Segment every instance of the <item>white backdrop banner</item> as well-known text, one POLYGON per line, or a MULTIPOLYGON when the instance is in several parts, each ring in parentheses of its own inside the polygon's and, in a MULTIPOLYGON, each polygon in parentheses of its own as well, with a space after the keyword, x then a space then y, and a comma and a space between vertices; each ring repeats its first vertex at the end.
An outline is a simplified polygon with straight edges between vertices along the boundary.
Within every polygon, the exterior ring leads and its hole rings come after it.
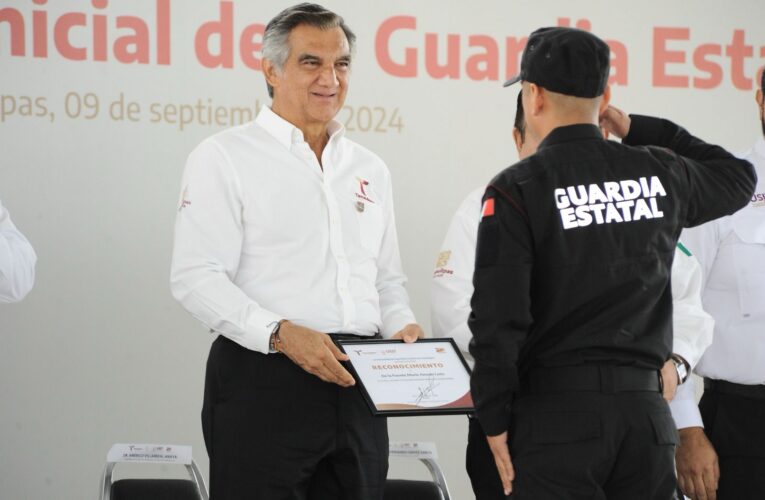
MULTIPOLYGON (((252 120, 261 107, 270 103, 261 71, 261 45, 265 23, 292 2, 239 0, 0 0, 0 198, 38 253, 37 285, 23 303, 0 307, 0 490, 5 498, 87 498, 97 483, 105 451, 113 442, 185 442, 204 450, 199 420, 205 360, 212 336, 171 299, 168 282, 173 227, 185 157, 203 138, 225 128, 252 120)), ((694 134, 737 151, 748 147, 762 134, 753 95, 765 62, 765 4, 762 0, 673 2, 654 0, 631 3, 597 0, 368 1, 332 0, 324 4, 344 17, 358 37, 347 103, 338 116, 352 138, 380 155, 391 169, 401 251, 414 311, 427 331, 429 324, 429 288, 435 260, 449 220, 462 199, 517 159, 510 135, 518 88, 503 89, 500 82, 517 72, 528 33, 541 26, 576 26, 596 33, 612 46, 612 103, 628 112, 660 115, 684 125, 694 134)), ((471 497, 463 463, 467 420, 459 417, 425 417, 390 422, 392 440, 437 442, 442 465, 456 498, 471 497)), ((206 471, 205 454, 199 454, 200 467, 206 471)))

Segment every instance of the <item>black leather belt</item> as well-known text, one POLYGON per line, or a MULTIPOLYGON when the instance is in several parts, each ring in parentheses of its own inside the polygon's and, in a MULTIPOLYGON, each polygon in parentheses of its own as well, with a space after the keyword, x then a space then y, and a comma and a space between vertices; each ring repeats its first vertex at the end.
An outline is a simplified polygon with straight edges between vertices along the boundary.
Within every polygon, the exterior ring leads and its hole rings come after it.
POLYGON ((591 391, 611 394, 623 392, 638 391, 661 392, 661 386, 658 370, 628 366, 602 365, 580 365, 574 366, 543 368, 532 370, 522 385, 521 392, 529 394, 576 391, 591 391))
POLYGON ((704 386, 705 390, 731 395, 739 396, 752 399, 765 399, 765 385, 748 385, 729 382, 728 381, 705 378, 704 381, 704 386))

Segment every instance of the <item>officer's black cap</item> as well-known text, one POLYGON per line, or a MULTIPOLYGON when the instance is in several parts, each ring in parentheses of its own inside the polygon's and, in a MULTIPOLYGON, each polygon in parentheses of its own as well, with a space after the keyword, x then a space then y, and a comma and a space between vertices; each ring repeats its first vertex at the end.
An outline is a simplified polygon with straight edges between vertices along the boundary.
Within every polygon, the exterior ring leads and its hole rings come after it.
POLYGON ((537 85, 550 91, 577 97, 592 98, 602 95, 608 82, 610 67, 610 51, 608 45, 598 37, 586 31, 573 28, 549 27, 537 29, 530 35, 521 60, 521 69, 518 75, 504 83, 505 87, 520 81, 526 81, 537 85))

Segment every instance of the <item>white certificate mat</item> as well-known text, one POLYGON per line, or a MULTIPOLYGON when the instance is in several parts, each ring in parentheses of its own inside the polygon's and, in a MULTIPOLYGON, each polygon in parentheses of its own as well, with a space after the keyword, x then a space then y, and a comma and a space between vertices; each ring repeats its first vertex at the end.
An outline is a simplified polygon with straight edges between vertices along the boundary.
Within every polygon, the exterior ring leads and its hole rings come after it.
POLYGON ((414 343, 408 344, 400 340, 338 340, 341 349, 350 357, 350 367, 373 413, 391 416, 470 413, 475 410, 470 392, 470 369, 452 339, 421 339, 414 343))

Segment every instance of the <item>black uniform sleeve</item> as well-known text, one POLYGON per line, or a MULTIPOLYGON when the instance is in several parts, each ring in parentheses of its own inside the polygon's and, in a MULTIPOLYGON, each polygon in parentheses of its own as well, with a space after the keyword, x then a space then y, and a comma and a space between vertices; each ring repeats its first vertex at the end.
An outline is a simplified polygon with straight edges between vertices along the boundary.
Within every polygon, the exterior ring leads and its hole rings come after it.
POLYGON ((472 310, 468 323, 473 335, 469 349, 475 360, 475 365, 471 380, 471 392, 479 420, 487 435, 497 435, 507 430, 509 406, 514 392, 518 389, 518 373, 517 368, 519 351, 532 322, 530 310, 530 287, 533 258, 531 234, 524 209, 517 200, 496 186, 489 186, 485 195, 482 221, 479 225, 474 280, 474 292, 471 303, 472 310))
POLYGON ((683 128, 668 120, 638 115, 631 115, 631 124, 629 132, 622 142, 629 145, 651 145, 665 147, 675 153, 674 160, 686 175, 689 187, 689 203, 684 227, 691 227, 723 216, 732 214, 743 207, 749 202, 756 186, 757 178, 754 168, 748 161, 737 158, 721 147, 707 143, 689 133, 683 128))

